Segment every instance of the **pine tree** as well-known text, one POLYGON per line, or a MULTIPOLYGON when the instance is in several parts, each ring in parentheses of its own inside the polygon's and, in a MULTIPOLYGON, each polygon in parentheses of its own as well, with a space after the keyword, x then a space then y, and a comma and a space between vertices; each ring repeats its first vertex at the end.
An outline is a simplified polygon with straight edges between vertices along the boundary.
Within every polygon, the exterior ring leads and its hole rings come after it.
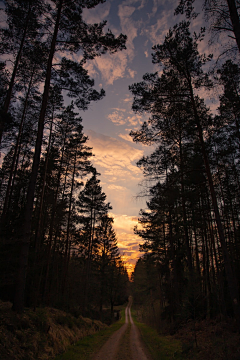
POLYGON ((120 257, 119 250, 117 246, 117 242, 116 235, 114 231, 112 226, 113 222, 113 218, 112 218, 107 215, 103 215, 100 223, 96 230, 96 240, 98 244, 99 251, 97 262, 99 269, 100 294, 99 299, 99 309, 100 315, 102 312, 104 301, 108 300, 109 296, 108 297, 109 282, 112 276, 112 271, 114 271, 114 266, 117 261, 120 257))
POLYGON ((31 222, 34 199, 34 194, 40 160, 44 129, 44 124, 51 80, 59 81, 63 89, 68 91, 69 96, 77 98, 75 102, 79 109, 85 109, 91 100, 98 100, 104 95, 102 90, 99 94, 96 90, 92 90, 93 82, 89 78, 83 67, 84 62, 88 59, 92 59, 108 51, 113 52, 125 48, 126 37, 121 34, 116 40, 111 31, 103 36, 103 29, 106 23, 97 24, 89 26, 82 21, 82 9, 86 7, 91 8, 98 4, 101 0, 90 0, 74 2, 74 3, 63 0, 59 0, 54 3, 54 7, 50 9, 49 13, 52 17, 53 31, 51 38, 49 41, 51 43, 47 62, 46 75, 41 107, 38 124, 38 129, 30 181, 27 194, 25 210, 25 218, 23 228, 20 262, 14 305, 14 309, 22 312, 24 303, 24 294, 25 282, 31 232, 31 222), (81 51, 82 51, 82 60, 80 64, 66 59, 63 56, 59 69, 53 69, 53 58, 57 55, 57 51, 74 53, 81 51), (67 69, 70 76, 64 74, 67 69))
POLYGON ((221 218, 215 189, 208 155, 206 143, 203 136, 203 128, 207 133, 210 117, 203 101, 199 97, 194 94, 196 88, 211 86, 211 83, 202 69, 202 65, 206 63, 212 57, 200 56, 197 49, 197 41, 192 38, 189 31, 189 23, 182 22, 169 31, 162 45, 157 45, 153 47, 153 62, 163 66, 163 72, 160 79, 157 74, 146 74, 143 83, 131 85, 130 89, 135 96, 133 106, 133 110, 138 111, 147 111, 160 116, 165 116, 164 110, 171 102, 182 103, 189 107, 191 114, 191 120, 196 129, 200 145, 206 173, 217 225, 218 233, 220 239, 227 279, 233 307, 236 319, 239 319, 239 306, 237 284, 235 275, 232 268, 221 218))
POLYGON ((82 240, 84 245, 86 261, 85 276, 84 299, 83 308, 85 309, 86 304, 88 296, 88 291, 91 273, 92 263, 93 259, 97 256, 98 250, 98 243, 96 231, 97 231, 97 227, 104 215, 106 215, 111 207, 106 201, 106 194, 102 190, 99 179, 97 179, 97 175, 96 170, 92 177, 87 181, 83 190, 79 194, 78 199, 76 203, 76 209, 79 214, 79 218, 78 220, 81 225, 82 229, 82 240))
MULTIPOLYGON (((206 20, 211 22, 210 28, 213 33, 218 35, 222 33, 228 33, 230 38, 232 38, 236 41, 239 52, 240 50, 240 31, 239 8, 239 0, 202 0, 206 20)), ((195 0, 180 0, 178 6, 175 11, 175 15, 181 13, 181 14, 185 13, 187 18, 196 18, 198 14, 194 10, 194 5, 195 0)))
POLYGON ((26 43, 30 44, 34 43, 36 38, 41 38, 40 32, 41 26, 40 18, 45 10, 46 12, 46 6, 45 2, 24 0, 24 1, 16 0, 12 1, 4 0, 5 12, 7 16, 7 21, 8 27, 1 29, 1 53, 10 53, 14 58, 14 65, 12 70, 11 77, 2 107, 0 123, 0 144, 1 144, 5 123, 8 119, 8 113, 10 104, 19 67, 26 43))

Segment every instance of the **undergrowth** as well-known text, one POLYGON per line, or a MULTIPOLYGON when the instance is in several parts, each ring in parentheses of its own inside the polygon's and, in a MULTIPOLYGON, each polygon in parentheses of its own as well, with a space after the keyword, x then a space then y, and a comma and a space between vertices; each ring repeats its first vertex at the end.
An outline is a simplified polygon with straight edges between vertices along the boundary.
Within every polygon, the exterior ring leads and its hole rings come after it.
POLYGON ((0 360, 46 360, 53 359, 58 354, 66 351, 71 344, 75 343, 80 339, 84 337, 97 332, 101 329, 108 327, 99 321, 93 320, 79 316, 77 318, 72 315, 56 309, 50 308, 38 308, 34 311, 31 309, 25 309, 24 313, 20 315, 11 310, 12 303, 5 303, 0 301, 0 360))
POLYGON ((150 353, 153 359, 154 360, 170 360, 174 359, 183 360, 182 353, 182 346, 181 341, 175 339, 171 336, 163 336, 158 334, 157 330, 154 329, 143 323, 137 322, 136 315, 133 308, 132 313, 133 319, 141 334, 142 339, 150 353))
POLYGON ((85 360, 89 359, 91 355, 92 355, 100 349, 112 334, 120 328, 124 324, 125 320, 125 312, 123 308, 121 311, 121 317, 119 321, 104 329, 92 335, 87 336, 78 341, 75 345, 71 346, 65 353, 56 357, 55 360, 85 360))
MULTIPOLYGON (((240 360, 240 342, 239 325, 230 318, 222 318, 198 320, 198 321, 189 320, 177 327, 173 333, 172 326, 167 328, 165 323, 162 324, 162 334, 158 332, 154 329, 138 320, 142 318, 141 313, 143 310, 142 308, 140 312, 132 310, 134 320, 140 331, 143 339, 154 360, 167 360, 171 359, 194 360, 201 360, 205 359, 214 360, 240 360)), ((156 318, 154 323, 156 327, 156 318)))

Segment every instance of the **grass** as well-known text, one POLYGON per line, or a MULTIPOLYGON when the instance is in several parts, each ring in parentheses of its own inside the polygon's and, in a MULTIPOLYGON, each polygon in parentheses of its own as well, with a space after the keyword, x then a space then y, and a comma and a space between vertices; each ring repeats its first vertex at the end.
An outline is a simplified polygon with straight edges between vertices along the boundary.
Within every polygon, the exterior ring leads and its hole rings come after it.
MULTIPOLYGON (((134 310, 132 310, 132 316, 136 325, 139 329, 143 340, 153 360, 170 360, 175 359, 180 360, 184 360, 182 356, 182 346, 180 341, 172 338, 171 336, 163 336, 159 335, 155 329, 151 328, 145 324, 137 322, 134 310)), ((106 329, 104 329, 93 335, 87 336, 83 338, 74 345, 69 348, 68 351, 61 355, 58 355, 54 360, 89 360, 93 354, 97 352, 104 344, 112 334, 122 326, 125 322, 125 312, 123 308, 121 311, 121 319, 117 322, 110 326, 106 329)), ((130 326, 124 336, 127 337, 130 330, 130 326)), ((124 338, 120 341, 124 342, 126 339, 124 338)))
POLYGON ((85 360, 89 359, 91 355, 92 355, 100 349, 112 334, 120 328, 124 324, 125 320, 125 313, 123 308, 121 311, 121 319, 107 328, 100 331, 92 335, 87 336, 83 338, 74 345, 69 348, 68 351, 63 354, 57 356, 54 360, 85 360))
POLYGON ((54 358, 57 354, 62 353, 68 349, 70 345, 74 343, 83 337, 97 332, 101 329, 105 329, 107 327, 98 321, 80 317, 77 318, 70 314, 58 309, 48 308, 38 308, 34 310, 26 308, 22 314, 16 314, 12 309, 12 304, 8 302, 4 302, 0 301, 0 359, 16 359, 21 360, 50 359, 54 358))
POLYGON ((143 340, 152 357, 153 360, 170 360, 174 359, 183 360, 182 353, 182 346, 180 341, 172 338, 171 336, 163 336, 159 335, 157 331, 143 323, 139 323, 136 319, 135 312, 133 308, 132 315, 134 321, 140 331, 143 340))

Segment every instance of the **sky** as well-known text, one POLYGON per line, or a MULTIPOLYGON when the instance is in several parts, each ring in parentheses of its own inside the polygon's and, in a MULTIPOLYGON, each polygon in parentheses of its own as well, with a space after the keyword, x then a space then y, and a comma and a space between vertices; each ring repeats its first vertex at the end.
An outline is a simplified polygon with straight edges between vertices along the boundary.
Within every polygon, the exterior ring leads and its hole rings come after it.
MULTIPOLYGON (((185 18, 180 15, 174 17, 174 11, 180 0, 106 0, 105 3, 97 5, 94 9, 84 9, 83 18, 88 23, 98 23, 107 19, 106 32, 108 28, 117 36, 121 33, 126 34, 128 38, 126 45, 127 49, 112 55, 106 54, 88 62, 86 66, 90 76, 95 80, 95 88, 99 91, 102 87, 107 95, 100 101, 92 103, 87 111, 79 113, 83 120, 84 132, 89 138, 88 145, 92 147, 94 155, 92 161, 100 175, 102 188, 113 208, 110 214, 114 219, 114 228, 117 234, 119 248, 129 272, 133 271, 134 266, 140 255, 139 251, 139 243, 144 241, 134 233, 133 229, 137 224, 140 209, 146 208, 147 198, 141 195, 144 191, 142 171, 135 165, 142 156, 152 153, 154 148, 134 143, 129 135, 130 131, 139 129, 142 123, 149 118, 149 114, 138 115, 131 110, 133 98, 129 90, 129 85, 140 82, 144 74, 159 71, 159 66, 152 64, 151 56, 152 46, 163 42, 168 30, 185 18)), ((200 43, 199 48, 200 53, 213 52, 215 60, 222 50, 224 41, 220 38, 219 42, 214 41, 210 50, 208 45, 209 35, 207 32, 205 40, 200 43)), ((203 17, 202 6, 203 0, 195 0, 195 10, 200 13, 189 28, 197 32, 205 25, 203 17)), ((207 104, 214 113, 218 105, 216 99, 218 94, 216 88, 213 94, 200 93, 200 96, 204 96, 207 104)), ((73 60, 78 60, 79 55, 75 54, 73 60)), ((232 40, 227 37, 227 47, 232 40)))
POLYGON ((84 10, 83 18, 89 23, 96 23, 107 19, 107 26, 117 37, 121 32, 129 37, 126 44, 127 49, 112 55, 104 55, 88 63, 87 67, 89 74, 95 81, 95 89, 103 88, 106 92, 105 98, 99 102, 93 103, 87 111, 81 114, 83 120, 84 132, 89 136, 89 145, 93 147, 94 158, 93 163, 99 173, 102 187, 113 208, 110 215, 114 217, 114 227, 118 240, 118 246, 129 271, 133 270, 135 262, 140 255, 139 250, 139 243, 143 241, 134 233, 133 229, 137 222, 140 209, 146 207, 146 197, 139 196, 143 189, 141 185, 143 178, 142 171, 136 166, 136 162, 144 155, 151 152, 151 148, 133 142, 129 135, 129 131, 139 129, 143 121, 148 119, 148 114, 141 116, 134 113, 131 109, 133 98, 128 88, 131 84, 141 81, 143 75, 147 72, 157 71, 151 60, 151 48, 154 44, 162 42, 170 26, 178 21, 173 14, 178 1, 150 0, 107 0, 104 4, 100 4, 93 9, 84 10))
MULTIPOLYGON (((119 248, 128 269, 131 272, 137 259, 140 255, 139 251, 139 244, 143 241, 133 231, 134 226, 136 225, 140 209, 146 207, 146 197, 138 197, 143 189, 142 183, 143 179, 142 171, 136 167, 136 163, 142 156, 152 152, 153 148, 134 143, 129 135, 129 131, 139 129, 144 120, 148 120, 149 114, 137 115, 131 109, 133 99, 128 87, 132 84, 141 81, 143 75, 147 72, 154 72, 159 69, 151 62, 151 49, 153 45, 162 43, 170 27, 179 22, 184 17, 174 16, 174 10, 178 4, 178 0, 107 0, 104 4, 100 4, 93 9, 84 10, 83 18, 89 23, 94 23, 107 20, 107 26, 116 36, 122 33, 128 35, 127 49, 112 55, 107 54, 93 60, 87 64, 88 73, 95 81, 95 88, 99 90, 102 86, 106 92, 105 98, 98 102, 91 104, 89 109, 81 115, 83 119, 84 132, 89 136, 89 145, 93 147, 94 158, 93 163, 101 175, 100 177, 102 188, 113 208, 111 215, 114 217, 114 228, 117 234, 119 248)), ((194 22, 195 30, 203 25, 203 19, 200 15, 194 22)), ((200 43, 200 52, 207 51, 207 41, 200 43)), ((210 96, 208 101, 214 109, 217 105, 210 96)), ((196 1, 198 8, 202 1, 196 1)))

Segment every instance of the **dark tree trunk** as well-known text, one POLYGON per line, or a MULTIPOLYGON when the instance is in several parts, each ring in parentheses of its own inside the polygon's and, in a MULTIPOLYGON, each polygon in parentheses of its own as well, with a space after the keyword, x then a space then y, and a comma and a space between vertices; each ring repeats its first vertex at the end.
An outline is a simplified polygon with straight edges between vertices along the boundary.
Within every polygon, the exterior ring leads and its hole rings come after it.
POLYGON ((49 136, 47 152, 45 160, 44 169, 44 175, 42 187, 40 202, 39 209, 39 215, 37 225, 35 240, 35 253, 38 253, 40 246, 40 235, 41 231, 40 231, 42 223, 43 215, 43 207, 45 191, 47 174, 48 164, 50 150, 51 146, 52 134, 53 121, 53 117, 52 117, 49 136))
POLYGON ((224 262, 224 266, 226 271, 226 276, 230 293, 232 304, 236 320, 240 323, 240 310, 238 289, 236 277, 233 271, 231 264, 230 257, 228 251, 223 229, 220 215, 217 200, 213 182, 211 171, 203 137, 203 133, 195 102, 191 80, 190 76, 188 77, 189 85, 189 89, 191 97, 191 102, 193 107, 194 115, 198 132, 203 157, 209 185, 214 211, 218 232, 219 237, 221 245, 224 262))
POLYGON ((193 229, 195 244, 195 249, 196 265, 196 269, 199 276, 199 278, 201 274, 200 267, 199 252, 198 245, 198 240, 197 235, 196 228, 195 213, 193 208, 192 212, 193 224, 193 229))
POLYGON ((190 274, 191 277, 192 275, 192 256, 189 238, 187 221, 186 204, 185 195, 184 176, 183 177, 184 171, 184 166, 182 148, 182 144, 181 139, 179 144, 180 150, 180 164, 181 184, 181 193, 182 201, 183 219, 184 225, 185 241, 187 252, 188 267, 190 274))
POLYGON ((66 283, 68 268, 68 255, 70 250, 69 245, 70 229, 71 217, 72 209, 73 195, 74 183, 76 168, 77 152, 75 152, 74 163, 74 165, 72 177, 71 189, 69 197, 70 197, 69 202, 69 208, 68 215, 67 228, 66 241, 65 245, 64 262, 63 280, 62 283, 62 294, 66 293, 65 292, 66 283))
POLYGON ((237 9, 235 0, 227 0, 230 15, 231 23, 232 21, 233 30, 236 40, 239 52, 240 52, 240 23, 237 9))
POLYGON ((15 294, 14 300, 13 309, 18 312, 22 312, 24 308, 25 287, 27 271, 29 252, 31 233, 31 224, 33 208, 34 199, 34 195, 40 159, 41 150, 43 135, 45 115, 47 106, 49 92, 50 86, 52 63, 55 50, 56 43, 60 20, 63 2, 63 0, 60 0, 59 2, 56 21, 48 60, 46 73, 46 77, 43 96, 42 101, 42 105, 39 118, 38 126, 38 130, 34 156, 30 181, 28 189, 26 204, 25 209, 25 217, 23 229, 23 236, 21 240, 21 245, 19 269, 17 279, 15 294))
POLYGON ((14 168, 17 166, 17 162, 19 146, 22 134, 23 125, 25 118, 27 107, 30 92, 32 84, 33 75, 35 70, 33 70, 29 84, 25 100, 24 102, 24 106, 22 114, 21 121, 19 126, 19 130, 16 143, 15 146, 13 158, 11 167, 9 177, 5 198, 3 210, 1 218, 1 223, 4 224, 6 218, 6 214, 8 210, 10 200, 11 200, 10 194, 12 193, 11 188, 12 185, 13 187, 13 182, 12 180, 14 172, 14 168))
MULTIPOLYGON (((26 19, 25 27, 18 52, 14 65, 14 66, 9 86, 3 108, 3 116, 7 114, 9 109, 12 94, 18 67, 21 57, 24 44, 27 32, 29 22, 31 15, 31 7, 30 5, 26 19)), ((3 117, 0 122, 0 144, 1 144, 4 126, 5 121, 3 117)))

